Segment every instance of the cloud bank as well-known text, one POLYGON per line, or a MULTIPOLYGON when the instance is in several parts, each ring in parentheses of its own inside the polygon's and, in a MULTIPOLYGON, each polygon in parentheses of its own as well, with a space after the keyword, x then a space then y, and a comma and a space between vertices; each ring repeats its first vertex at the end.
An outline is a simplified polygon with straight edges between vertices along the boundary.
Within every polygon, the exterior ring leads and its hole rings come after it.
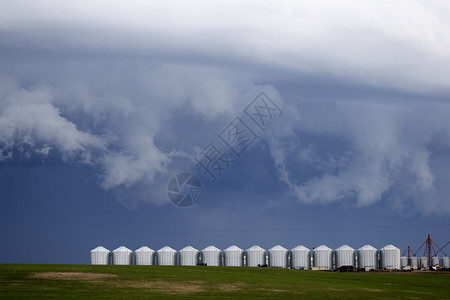
POLYGON ((269 1, 250 1, 242 2, 217 1, 213 6, 207 1, 168 1, 163 4, 143 1, 120 2, 92 1, 78 1, 74 3, 64 3, 48 0, 38 4, 28 1, 16 1, 3 5, 0 15, 2 35, 7 38, 5 44, 20 45, 56 50, 78 49, 128 51, 151 53, 164 52, 178 56, 182 53, 193 53, 210 56, 218 60, 228 57, 248 62, 296 70, 331 73, 335 75, 356 78, 368 83, 414 90, 430 90, 436 88, 448 88, 450 80, 446 67, 450 61, 450 23, 447 17, 450 10, 450 5, 442 1, 376 1, 284 1, 277 3, 269 1))

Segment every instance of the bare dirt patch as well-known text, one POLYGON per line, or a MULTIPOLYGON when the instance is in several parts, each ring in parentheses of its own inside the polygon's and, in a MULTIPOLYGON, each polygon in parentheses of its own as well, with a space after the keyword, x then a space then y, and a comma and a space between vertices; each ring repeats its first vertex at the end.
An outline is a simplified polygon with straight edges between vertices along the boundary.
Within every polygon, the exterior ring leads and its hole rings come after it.
POLYGON ((105 274, 93 273, 71 272, 38 272, 40 273, 35 273, 31 275, 31 278, 51 279, 68 280, 91 280, 102 279, 116 277, 118 276, 114 274, 105 274))
POLYGON ((343 289, 335 288, 329 287, 331 288, 326 289, 332 291, 344 292, 347 290, 343 289))
POLYGON ((360 290, 370 292, 382 292, 382 291, 381 289, 369 288, 358 288, 355 290, 360 290))
POLYGON ((121 287, 144 288, 165 292, 171 294, 186 294, 205 291, 204 282, 198 281, 173 282, 157 281, 123 281, 121 282, 117 282, 116 285, 121 287))
POLYGON ((229 283, 225 284, 219 284, 217 287, 218 289, 228 291, 238 291, 244 288, 245 286, 245 284, 243 283, 229 283))
POLYGON ((201 281, 168 282, 164 281, 137 281, 115 280, 103 280, 110 278, 117 278, 118 276, 114 274, 85 273, 77 272, 38 272, 40 273, 35 273, 30 276, 32 278, 60 280, 74 280, 87 281, 112 285, 119 287, 126 287, 148 289, 155 290, 171 294, 186 294, 205 291, 205 282, 201 281))
POLYGON ((277 289, 275 289, 271 288, 273 289, 265 288, 259 288, 261 289, 257 289, 260 291, 273 292, 287 292, 287 290, 277 289))

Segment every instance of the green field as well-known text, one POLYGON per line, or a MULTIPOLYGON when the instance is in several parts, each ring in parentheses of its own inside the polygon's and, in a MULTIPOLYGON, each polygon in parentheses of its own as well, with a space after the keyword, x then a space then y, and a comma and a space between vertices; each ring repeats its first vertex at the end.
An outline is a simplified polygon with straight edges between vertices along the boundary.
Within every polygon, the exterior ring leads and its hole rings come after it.
POLYGON ((450 272, 367 272, 341 273, 318 271, 305 271, 285 269, 239 267, 198 267, 168 266, 111 266, 0 264, 0 298, 80 298, 85 297, 102 298, 144 298, 148 297, 205 298, 261 298, 265 297, 276 298, 328 298, 359 299, 363 298, 384 299, 400 298, 405 299, 450 299, 450 272))

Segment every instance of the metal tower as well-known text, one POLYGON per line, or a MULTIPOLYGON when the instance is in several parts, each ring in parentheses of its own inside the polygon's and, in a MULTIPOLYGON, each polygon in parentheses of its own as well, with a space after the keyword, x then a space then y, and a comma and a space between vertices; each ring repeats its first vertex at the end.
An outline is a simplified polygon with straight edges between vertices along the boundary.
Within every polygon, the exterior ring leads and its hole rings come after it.
POLYGON ((441 248, 435 243, 431 240, 431 236, 429 235, 427 235, 427 237, 425 241, 424 242, 414 254, 414 256, 419 252, 422 247, 424 247, 424 252, 423 256, 427 257, 429 269, 430 268, 432 267, 432 254, 433 252, 434 256, 437 256, 437 253, 441 252, 445 254, 442 250, 445 246, 441 248), (436 253, 436 250, 434 248, 434 246, 436 246, 438 250, 436 253))

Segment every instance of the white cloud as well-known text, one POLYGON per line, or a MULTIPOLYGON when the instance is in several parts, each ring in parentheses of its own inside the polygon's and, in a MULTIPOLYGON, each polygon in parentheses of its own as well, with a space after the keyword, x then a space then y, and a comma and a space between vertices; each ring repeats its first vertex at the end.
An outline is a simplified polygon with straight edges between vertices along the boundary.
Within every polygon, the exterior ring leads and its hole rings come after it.
POLYGON ((22 158, 31 158, 34 154, 46 158, 52 152, 66 162, 75 162, 94 165, 100 167, 102 178, 101 186, 106 189, 122 186, 128 187, 143 180, 150 181, 156 172, 161 172, 169 161, 168 155, 161 152, 154 144, 151 131, 138 133, 136 128, 127 128, 130 124, 129 120, 122 125, 126 129, 123 133, 110 131, 121 127, 112 127, 111 123, 125 120, 133 111, 133 104, 128 101, 119 98, 106 99, 95 95, 79 87, 75 93, 73 86, 56 89, 41 85, 27 89, 20 88, 10 80, 2 79, 0 84, 16 87, 9 89, 9 93, 3 93, 0 103, 0 149, 2 153, 1 160, 13 160, 15 156, 22 158), (73 122, 62 116, 63 112, 70 116, 79 111, 93 129, 99 124, 106 123, 107 127, 100 127, 99 134, 91 133, 80 130, 73 122), (55 100, 55 95, 65 98, 55 100))
POLYGON ((154 143, 152 138, 143 133, 142 135, 132 137, 127 145, 127 150, 133 151, 131 154, 117 153, 107 154, 101 159, 104 171, 102 187, 106 189, 110 189, 122 185, 127 188, 144 180, 151 183, 155 174, 165 171, 167 165, 170 161, 169 155, 161 151, 154 143))
MULTIPOLYGON (((156 145, 155 140, 158 136, 173 135, 173 139, 188 139, 198 131, 194 127, 191 132, 184 130, 189 136, 179 136, 176 131, 171 131, 172 122, 177 121, 183 127, 183 120, 173 120, 172 114, 184 106, 192 118, 204 118, 213 126, 212 121, 233 115, 238 109, 242 109, 241 101, 248 101, 238 96, 248 93, 253 95, 258 89, 246 80, 242 80, 229 74, 199 67, 172 66, 143 71, 119 65, 112 74, 104 70, 102 66, 90 67, 90 72, 82 79, 64 74, 66 67, 54 68, 50 78, 43 74, 40 80, 56 82, 52 85, 40 85, 27 89, 21 88, 12 80, 3 78, 0 83, 4 87, 0 105, 0 129, 1 161, 13 160, 15 150, 16 156, 29 159, 34 155, 46 157, 53 153, 58 155, 63 161, 89 164, 97 169, 101 187, 107 190, 136 189, 148 190, 144 185, 151 186, 155 184, 155 177, 169 176, 168 168, 174 158, 186 158, 190 161, 194 149, 184 149, 177 145, 156 145), (124 71, 135 72, 131 80, 126 75, 115 75, 124 71)), ((161 199, 142 193, 140 201, 161 203, 161 199)), ((80 72, 83 68, 72 66, 71 71, 80 72)), ((206 137, 202 137, 202 142, 207 142, 206 137)))
POLYGON ((323 204, 353 200, 357 206, 367 206, 383 199, 390 199, 398 204, 407 203, 402 206, 422 207, 421 212, 442 214, 450 210, 450 203, 438 191, 442 191, 442 183, 435 185, 436 175, 430 165, 433 158, 432 147, 449 150, 450 133, 443 128, 450 128, 450 122, 447 116, 450 115, 450 107, 445 104, 434 103, 430 105, 416 103, 407 107, 394 104, 381 104, 374 102, 364 102, 343 101, 335 105, 331 104, 326 108, 316 110, 315 115, 303 115, 302 122, 298 126, 298 130, 302 132, 334 136, 350 141, 351 156, 344 152, 345 157, 337 167, 331 162, 331 171, 325 171, 319 176, 310 178, 302 182, 295 175, 295 170, 289 167, 288 160, 296 158, 304 163, 316 164, 320 171, 323 162, 315 158, 333 149, 316 149, 313 153, 310 148, 299 150, 300 153, 307 153, 307 161, 303 160, 305 155, 292 157, 292 152, 281 143, 286 137, 281 136, 281 142, 275 138, 271 142, 271 153, 279 172, 281 181, 287 184, 297 199, 304 203, 319 203, 323 204), (422 205, 423 199, 431 205, 422 205), (323 117, 332 114, 337 118, 323 117))
POLYGON ((10 152, 17 148, 21 152, 24 148, 30 148, 30 151, 46 156, 53 147, 60 152, 64 160, 70 160, 77 156, 85 158, 89 155, 89 152, 96 149, 101 150, 105 148, 102 139, 77 129, 76 125, 60 115, 60 110, 51 104, 52 98, 52 94, 50 89, 44 86, 38 86, 29 90, 23 89, 18 89, 3 96, 0 103, 0 145, 3 152, 10 152))

